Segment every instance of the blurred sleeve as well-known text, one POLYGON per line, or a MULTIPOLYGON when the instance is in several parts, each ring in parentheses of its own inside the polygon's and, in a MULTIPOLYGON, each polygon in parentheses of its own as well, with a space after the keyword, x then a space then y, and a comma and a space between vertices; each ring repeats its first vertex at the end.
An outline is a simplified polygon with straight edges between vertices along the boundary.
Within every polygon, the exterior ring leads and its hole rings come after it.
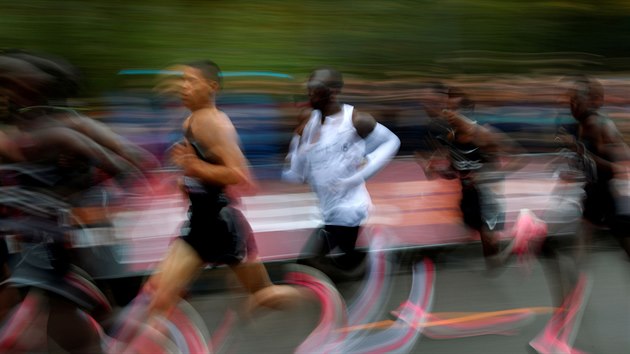
POLYGON ((377 123, 372 132, 365 138, 366 146, 366 162, 362 169, 358 173, 363 180, 366 180, 374 175, 384 167, 396 156, 401 144, 400 140, 396 135, 383 125, 379 123, 377 123))
POLYGON ((285 160, 285 165, 282 174, 282 179, 289 182, 296 183, 304 183, 306 179, 306 160, 304 152, 300 145, 300 139, 303 138, 299 135, 295 134, 292 139, 289 147, 289 151, 285 160))

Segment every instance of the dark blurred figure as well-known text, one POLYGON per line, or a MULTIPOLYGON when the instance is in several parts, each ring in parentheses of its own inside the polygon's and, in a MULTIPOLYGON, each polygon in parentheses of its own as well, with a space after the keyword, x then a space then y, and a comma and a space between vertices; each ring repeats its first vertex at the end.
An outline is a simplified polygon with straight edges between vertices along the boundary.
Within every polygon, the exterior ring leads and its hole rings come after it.
POLYGON ((80 114, 67 106, 67 99, 77 94, 80 87, 81 73, 72 65, 59 57, 37 55, 21 51, 13 50, 3 52, 4 57, 20 60, 35 67, 46 82, 43 86, 28 88, 32 91, 24 97, 25 102, 10 102, 8 113, 10 117, 11 124, 27 129, 53 127, 62 126, 76 131, 86 136, 104 148, 123 158, 141 171, 149 171, 159 167, 158 160, 147 151, 128 141, 100 122, 80 114))
MULTIPOLYGON (((70 352, 100 352, 100 336, 77 309, 81 308, 99 318, 110 307, 98 291, 87 291, 67 280, 76 277, 92 283, 90 276, 73 264, 75 256, 67 238, 67 228, 84 224, 72 211, 86 206, 107 207, 108 199, 100 185, 114 177, 120 186, 129 187, 141 176, 140 166, 151 166, 140 164, 141 158, 132 157, 132 149, 118 148, 119 140, 105 127, 90 123, 89 119, 81 116, 63 106, 66 99, 75 94, 79 86, 79 79, 73 66, 60 59, 17 51, 8 51, 0 55, 0 94, 5 105, 3 120, 5 124, 0 141, 0 155, 3 161, 2 186, 23 191, 23 207, 12 213, 3 209, 2 221, 12 226, 2 232, 17 231, 22 238, 21 247, 26 250, 21 255, 24 259, 4 284, 38 288, 44 292, 49 306, 47 333, 57 345, 70 352), (49 226, 37 228, 41 224, 49 226)), ((102 222, 108 222, 106 213, 97 218, 102 222)))
POLYGON ((630 156, 628 148, 613 121, 600 111, 604 101, 604 88, 597 80, 584 76, 577 76, 564 81, 569 85, 567 97, 571 113, 577 124, 573 127, 561 127, 556 138, 566 152, 566 166, 561 170, 560 179, 570 183, 560 184, 561 189, 557 190, 557 195, 568 194, 576 195, 571 185, 583 186, 583 192, 577 206, 569 204, 547 211, 548 218, 561 222, 564 215, 569 223, 581 218, 582 222, 577 228, 575 238, 569 242, 575 245, 576 252, 563 252, 560 240, 553 237, 547 240, 543 248, 543 254, 548 256, 548 280, 552 288, 556 289, 558 307, 544 329, 530 344, 538 353, 574 352, 573 341, 579 330, 580 319, 588 297, 589 280, 587 268, 588 251, 597 227, 607 226, 629 256, 630 254, 629 232, 630 216, 627 182, 626 164, 630 156))
POLYGON ((337 280, 357 277, 361 275, 364 255, 356 250, 356 243, 361 226, 367 218, 371 201, 365 182, 384 167, 396 154, 401 143, 397 136, 384 126, 380 124, 370 115, 357 110, 352 106, 339 102, 337 98, 343 87, 342 74, 333 69, 325 68, 313 71, 307 84, 310 104, 310 108, 303 112, 302 123, 296 130, 287 159, 288 165, 283 175, 286 180, 303 183, 307 181, 319 199, 324 225, 313 234, 303 249, 298 262, 315 267, 337 280), (338 247, 344 253, 340 256, 330 259, 327 255, 338 247))
MULTIPOLYGON (((490 269, 504 264, 514 254, 530 253, 529 258, 539 251, 544 258, 543 263, 551 294, 558 308, 540 335, 529 343, 532 348, 541 353, 570 352, 572 339, 577 332, 581 311, 587 298, 588 282, 584 273, 578 269, 575 256, 561 251, 566 244, 558 237, 545 237, 548 232, 554 233, 557 226, 574 220, 579 208, 570 201, 577 196, 573 187, 581 172, 565 169, 553 193, 560 201, 555 208, 545 211, 542 221, 531 212, 521 212, 513 230, 512 240, 504 249, 500 249, 496 233, 503 221, 503 208, 498 202, 498 197, 489 185, 502 181, 504 173, 518 169, 523 166, 523 159, 515 156, 524 150, 504 135, 486 127, 482 127, 459 112, 465 111, 470 115, 473 111, 474 103, 459 89, 451 89, 439 84, 432 84, 423 97, 423 103, 431 120, 430 129, 434 146, 441 151, 426 162, 420 153, 419 160, 429 175, 435 174, 448 179, 458 178, 462 183, 462 197, 460 206, 466 225, 480 233, 485 258, 490 269), (500 161, 507 158, 507 164, 500 161)), ((577 242, 574 237, 570 241, 577 242)))
POLYGON ((618 189, 624 187, 628 179, 627 170, 627 164, 630 160, 630 151, 621 134, 613 121, 600 111, 604 101, 604 88, 597 80, 587 77, 579 77, 574 80, 574 85, 568 92, 570 108, 572 115, 577 122, 576 135, 561 133, 558 137, 570 150, 575 152, 579 157, 578 162, 585 175, 586 183, 584 188, 586 195, 583 204, 583 213, 585 225, 582 239, 589 245, 595 227, 608 226, 626 253, 630 257, 630 234, 629 230, 630 222, 629 203, 626 190, 618 189))
POLYGON ((504 174, 521 168, 521 160, 516 156, 523 150, 505 135, 490 127, 480 125, 469 117, 474 113, 474 103, 465 92, 458 88, 446 86, 440 83, 431 83, 422 93, 421 101, 429 118, 429 146, 434 147, 433 155, 427 158, 423 152, 418 152, 416 157, 430 179, 435 175, 449 179, 460 179, 462 195, 460 205, 464 223, 471 229, 479 233, 485 259, 489 269, 493 269, 504 263, 506 255, 501 252, 497 231, 503 229, 504 219, 504 208, 501 198, 502 183, 504 174))

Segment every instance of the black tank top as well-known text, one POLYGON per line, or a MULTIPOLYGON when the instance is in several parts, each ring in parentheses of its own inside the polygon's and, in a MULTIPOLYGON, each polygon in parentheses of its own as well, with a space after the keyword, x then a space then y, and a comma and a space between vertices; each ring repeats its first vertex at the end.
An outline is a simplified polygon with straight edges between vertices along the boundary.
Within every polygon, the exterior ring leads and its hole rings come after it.
MULTIPOLYGON (((206 209, 220 209, 229 204, 229 200, 225 194, 224 187, 216 185, 205 183, 191 177, 184 177, 184 184, 187 191, 193 208, 197 209, 201 208, 206 209)), ((190 123, 185 133, 186 139, 194 149, 197 156, 204 161, 213 164, 218 164, 218 161, 216 157, 205 154, 198 141, 195 139, 191 129, 190 123)))
POLYGON ((457 171, 460 178, 465 179, 472 176, 477 171, 481 170, 484 166, 485 163, 489 162, 489 157, 481 151, 481 149, 476 145, 470 142, 464 143, 458 142, 456 137, 449 137, 447 132, 446 136, 441 134, 438 138, 442 143, 448 147, 450 161, 453 169, 457 171))

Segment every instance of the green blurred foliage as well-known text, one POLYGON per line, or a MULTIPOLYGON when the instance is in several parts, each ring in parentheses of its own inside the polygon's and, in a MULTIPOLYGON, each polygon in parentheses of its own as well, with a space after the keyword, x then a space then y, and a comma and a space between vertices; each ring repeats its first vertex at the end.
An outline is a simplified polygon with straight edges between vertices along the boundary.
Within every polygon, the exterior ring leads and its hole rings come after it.
POLYGON ((226 70, 270 70, 303 76, 316 66, 333 65, 347 73, 376 78, 409 75, 442 75, 499 72, 525 73, 535 71, 577 68, 592 70, 626 70, 628 66, 623 58, 630 55, 630 48, 624 45, 630 38, 630 3, 623 0, 582 1, 460 0, 383 0, 373 1, 351 0, 289 1, 203 0, 65 1, 30 0, 10 1, 0 0, 2 11, 0 26, 0 43, 5 47, 15 47, 61 55, 83 68, 88 84, 88 92, 94 93, 113 88, 117 70, 128 68, 161 68, 172 63, 210 57, 226 70))

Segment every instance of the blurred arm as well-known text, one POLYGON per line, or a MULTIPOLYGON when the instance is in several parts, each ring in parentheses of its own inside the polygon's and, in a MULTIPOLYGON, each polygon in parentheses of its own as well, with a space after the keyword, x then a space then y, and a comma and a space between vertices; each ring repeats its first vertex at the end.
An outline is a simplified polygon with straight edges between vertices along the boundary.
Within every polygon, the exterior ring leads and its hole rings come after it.
POLYGON ((400 139, 392 132, 384 126, 376 121, 371 115, 358 113, 353 118, 354 125, 359 135, 365 140, 366 146, 366 161, 362 168, 352 178, 360 179, 364 181, 370 178, 378 172, 390 162, 396 155, 400 146, 400 139))
POLYGON ((505 172, 513 172, 519 170, 525 166, 527 161, 522 155, 525 153, 525 149, 519 144, 507 135, 497 130, 490 127, 479 127, 482 133, 478 134, 481 139, 479 146, 484 146, 487 152, 493 154, 500 159, 498 169, 505 172))
POLYGON ((608 161, 601 157, 594 154, 588 154, 595 162, 597 164, 606 169, 610 169, 613 174, 624 173, 627 165, 630 160, 630 149, 615 125, 612 121, 608 121, 602 126, 601 139, 598 139, 598 150, 603 152, 605 156, 608 156, 611 161, 608 161))
POLYGON ((236 131, 227 118, 221 124, 213 123, 213 118, 208 115, 198 115, 199 125, 192 131, 196 132, 195 137, 201 148, 208 149, 203 154, 214 156, 218 160, 215 164, 199 159, 190 143, 176 145, 173 149, 171 154, 174 162, 183 169, 184 175, 198 179, 204 183, 222 186, 239 184, 253 186, 254 183, 245 158, 239 146, 236 131))
POLYGON ((366 144, 366 150, 367 154, 366 158, 366 162, 358 173, 363 180, 369 179, 387 165, 396 155, 400 147, 400 139, 392 132, 380 123, 377 123, 372 132, 365 138, 366 144))
POLYGON ((296 183, 305 183, 307 178, 306 173, 307 160, 305 154, 304 147, 302 144, 303 141, 308 139, 311 130, 308 125, 311 112, 306 110, 300 114, 299 123, 291 140, 288 153, 285 159, 285 165, 282 172, 282 179, 289 182, 296 183))
POLYGON ((112 153, 82 134, 74 130, 66 128, 57 127, 39 130, 31 133, 31 139, 32 145, 21 151, 28 160, 36 160, 47 154, 57 154, 60 152, 74 154, 88 159, 92 161, 100 168, 112 176, 116 176, 122 173, 130 172, 135 173, 139 172, 136 168, 127 161, 112 153))
POLYGON ((282 174, 282 179, 294 183, 304 183, 306 179, 306 160, 304 152, 300 145, 300 142, 302 138, 300 135, 295 134, 292 139, 290 144, 289 151, 285 160, 285 165, 282 174))
POLYGON ((0 131, 0 156, 5 160, 12 162, 17 162, 22 161, 25 159, 23 155, 18 146, 9 135, 2 131, 0 131))
POLYGON ((151 153, 128 141, 124 138, 115 133, 105 125, 90 118, 78 115, 68 116, 63 118, 64 122, 69 126, 74 129, 90 138, 99 144, 117 154, 131 163, 138 168, 143 169, 154 169, 160 166, 159 162, 151 153))

